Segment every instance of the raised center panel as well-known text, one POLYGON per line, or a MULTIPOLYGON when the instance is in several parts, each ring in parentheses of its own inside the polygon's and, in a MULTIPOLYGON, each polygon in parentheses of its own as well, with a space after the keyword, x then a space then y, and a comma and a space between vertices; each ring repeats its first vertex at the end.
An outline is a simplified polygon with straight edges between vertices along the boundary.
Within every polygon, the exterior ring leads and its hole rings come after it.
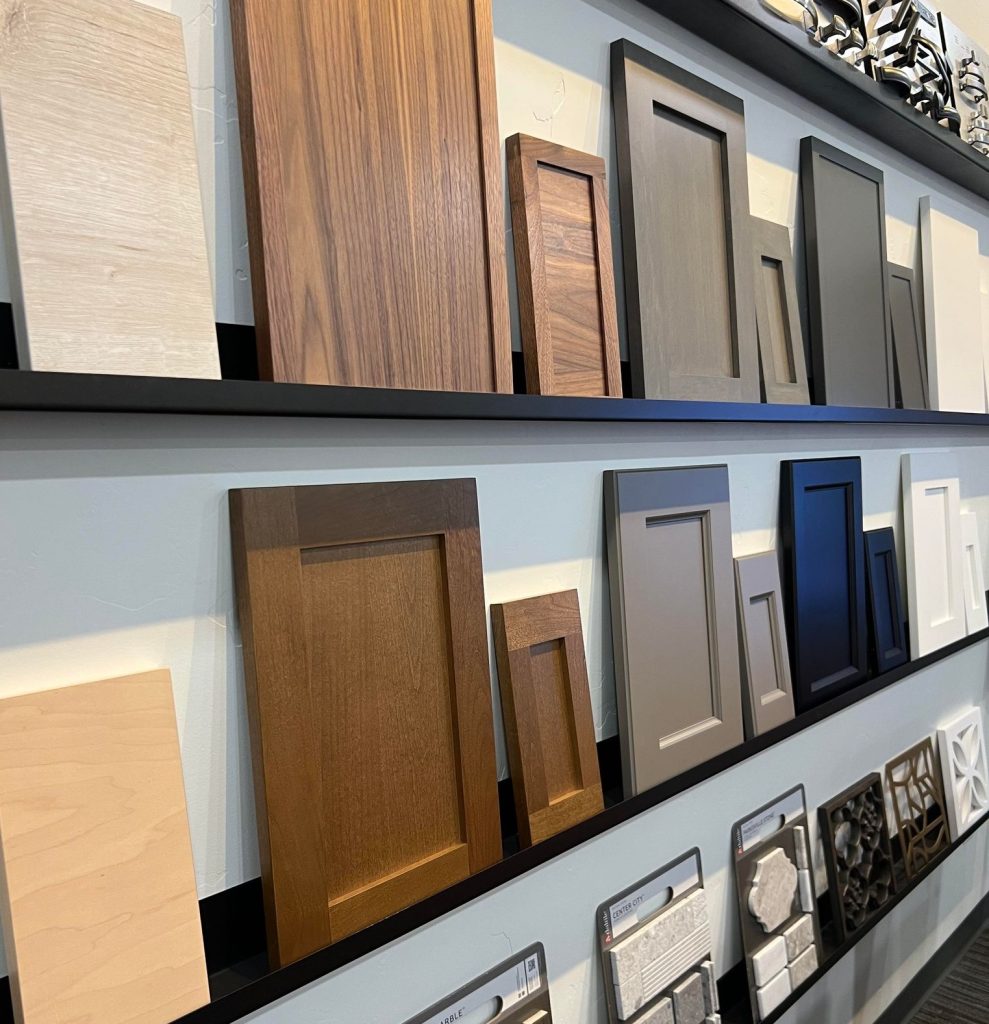
POLYGON ((529 654, 540 738, 544 754, 544 765, 547 794, 550 803, 582 788, 577 744, 565 651, 561 639, 531 646, 529 654))

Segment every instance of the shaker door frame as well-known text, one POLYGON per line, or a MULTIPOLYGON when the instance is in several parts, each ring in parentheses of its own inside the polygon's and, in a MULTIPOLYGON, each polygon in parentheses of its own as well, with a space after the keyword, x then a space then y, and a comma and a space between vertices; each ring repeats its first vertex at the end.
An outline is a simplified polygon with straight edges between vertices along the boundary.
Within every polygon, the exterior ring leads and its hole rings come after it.
POLYGON ((890 280, 890 305, 897 378, 900 394, 900 407, 911 409, 930 409, 930 402, 927 367, 927 352, 923 320, 920 315, 916 275, 912 268, 888 262, 888 272, 890 280), (906 308, 902 308, 897 295, 900 290, 893 287, 892 281, 898 281, 905 285, 909 293, 909 301, 906 308), (897 331, 896 325, 899 320, 906 330, 897 331))
POLYGON ((870 653, 874 671, 879 674, 889 671, 907 662, 909 657, 906 629, 906 614, 902 597, 894 532, 892 528, 888 527, 864 532, 864 536, 870 631, 870 653), (888 636, 884 625, 889 624, 888 636))

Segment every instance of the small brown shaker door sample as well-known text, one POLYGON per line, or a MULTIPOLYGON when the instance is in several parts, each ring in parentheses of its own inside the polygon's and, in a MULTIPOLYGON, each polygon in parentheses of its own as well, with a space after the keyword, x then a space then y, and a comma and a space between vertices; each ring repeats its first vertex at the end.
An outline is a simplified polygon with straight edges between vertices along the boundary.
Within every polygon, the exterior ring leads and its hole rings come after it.
POLYGON ((502 855, 476 494, 473 479, 257 489, 230 492, 233 542, 248 695, 270 958, 282 965, 361 929, 493 863, 502 855))
POLYGON ((524 135, 515 135, 507 141, 508 173, 527 392, 534 394, 622 397, 615 290, 604 159, 524 135))
POLYGON ((478 392, 512 392, 501 166, 498 135, 490 0, 231 0, 255 312, 262 377, 274 381, 478 392))
POLYGON ((603 803, 577 590, 492 606, 492 619, 505 726, 521 845, 529 846, 574 825, 603 809, 603 803))

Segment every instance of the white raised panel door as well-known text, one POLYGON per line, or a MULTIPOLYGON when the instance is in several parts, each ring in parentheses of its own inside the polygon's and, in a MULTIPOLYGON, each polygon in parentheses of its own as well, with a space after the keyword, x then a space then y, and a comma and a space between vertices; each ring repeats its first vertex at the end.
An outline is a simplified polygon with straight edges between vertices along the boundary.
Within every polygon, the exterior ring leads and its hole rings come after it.
POLYGON ((989 627, 989 614, 987 610, 983 563, 976 515, 970 512, 962 513, 963 577, 964 581, 966 624, 967 632, 971 634, 989 627))
POLYGON ((977 230, 937 209, 929 196, 920 201, 924 300, 930 400, 932 409, 981 413, 986 411, 986 391, 983 349, 980 276, 979 234, 977 230))
POLYGON ((911 658, 918 658, 966 636, 966 624, 959 480, 954 457, 948 452, 906 453, 902 458, 903 500, 911 658))

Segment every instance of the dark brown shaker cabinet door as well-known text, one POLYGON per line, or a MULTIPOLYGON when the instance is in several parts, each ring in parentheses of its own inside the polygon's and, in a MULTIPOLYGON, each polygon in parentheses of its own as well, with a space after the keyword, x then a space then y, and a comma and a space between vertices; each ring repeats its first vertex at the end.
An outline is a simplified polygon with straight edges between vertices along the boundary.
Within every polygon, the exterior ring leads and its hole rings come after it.
POLYGON ((759 402, 758 362, 744 118, 742 101, 624 39, 612 44, 611 60, 632 385, 636 397, 759 402))
POLYGON ((266 380, 322 384, 488 392, 512 392, 500 151, 498 135, 490 0, 283 0, 232 0, 231 6, 260 367, 266 380))
POLYGON ((476 492, 473 479, 273 488, 230 492, 236 579, 244 652, 270 959, 280 966, 359 930, 487 866, 501 857, 501 843, 476 492))
POLYGON ((800 172, 805 232, 814 401, 819 404, 886 408, 894 405, 894 374, 886 267, 886 234, 883 172, 817 139, 809 137, 802 140, 800 172))
POLYGON ((910 409, 929 409, 929 400, 926 355, 926 343, 923 323, 919 313, 918 294, 914 271, 910 268, 889 263, 888 267, 890 295, 891 321, 894 345, 898 396, 898 406, 910 409))

